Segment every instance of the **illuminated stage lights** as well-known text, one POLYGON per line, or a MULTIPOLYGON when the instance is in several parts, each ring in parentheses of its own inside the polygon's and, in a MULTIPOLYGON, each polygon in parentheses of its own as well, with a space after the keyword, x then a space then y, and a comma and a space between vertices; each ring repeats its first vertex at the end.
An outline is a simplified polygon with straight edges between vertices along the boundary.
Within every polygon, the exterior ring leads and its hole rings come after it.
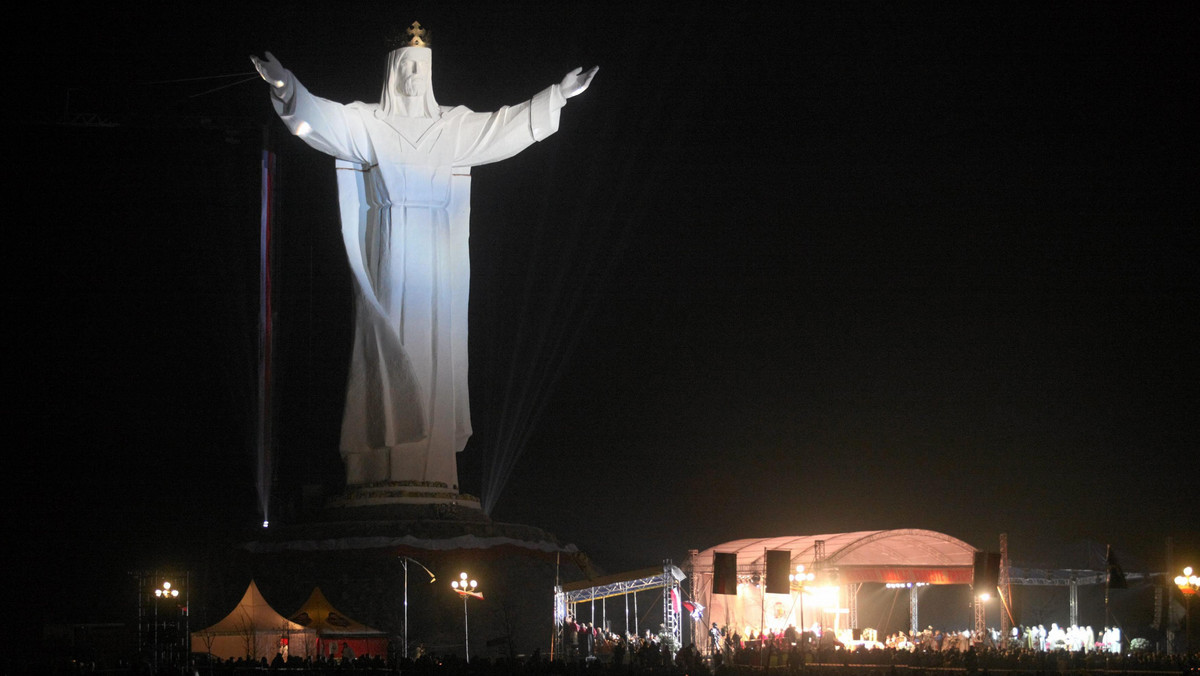
POLYGON ((884 586, 889 589, 897 589, 919 587, 923 587, 928 585, 928 583, 920 583, 922 582, 915 583, 910 582, 906 583, 888 583, 884 586))

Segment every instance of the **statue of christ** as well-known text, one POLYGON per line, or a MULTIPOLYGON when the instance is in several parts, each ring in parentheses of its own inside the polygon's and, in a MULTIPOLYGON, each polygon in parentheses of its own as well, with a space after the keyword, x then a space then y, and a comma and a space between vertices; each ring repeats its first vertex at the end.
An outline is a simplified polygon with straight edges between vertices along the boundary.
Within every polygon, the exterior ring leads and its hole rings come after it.
POLYGON ((461 106, 438 106, 432 91, 432 52, 418 23, 412 25, 407 43, 389 54, 386 80, 379 104, 357 102, 343 105, 313 95, 268 52, 265 59, 250 57, 259 73, 270 85, 273 106, 290 131, 314 148, 335 157, 342 230, 356 294, 356 325, 340 441, 349 486, 398 482, 444 487, 458 492, 456 454, 462 451, 471 433, 467 378, 467 322, 469 283, 469 219, 470 167, 506 159, 555 132, 566 100, 586 90, 598 68, 574 70, 530 100, 489 113, 478 113, 461 106))

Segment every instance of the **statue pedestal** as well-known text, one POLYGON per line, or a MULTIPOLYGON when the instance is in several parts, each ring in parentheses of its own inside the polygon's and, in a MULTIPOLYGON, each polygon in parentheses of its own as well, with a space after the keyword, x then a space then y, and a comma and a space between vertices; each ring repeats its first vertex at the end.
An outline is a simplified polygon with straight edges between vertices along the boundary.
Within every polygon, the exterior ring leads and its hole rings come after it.
MULTIPOLYGON (((408 620, 410 649, 421 643, 439 646, 438 653, 463 641, 463 616, 447 611, 463 604, 444 578, 453 579, 465 570, 481 582, 490 607, 505 611, 471 612, 471 633, 487 637, 511 637, 512 644, 525 653, 536 647, 549 652, 548 638, 553 634, 550 602, 555 584, 599 575, 578 549, 533 526, 495 522, 482 510, 478 499, 437 485, 390 482, 350 487, 307 515, 309 519, 290 523, 282 518, 268 529, 253 528, 252 540, 239 544, 231 558, 218 566, 221 583, 212 587, 231 590, 231 596, 253 578, 270 601, 281 610, 299 607, 316 585, 348 615, 398 636, 408 620), (437 574, 437 583, 432 585, 421 566, 437 574), (419 562, 406 571, 405 560, 419 562)), ((488 646, 472 643, 472 654, 497 656, 503 647, 488 646)), ((238 601, 232 598, 221 602, 207 601, 216 607, 238 601)), ((402 653, 402 644, 392 649, 402 653)))
POLYGON ((473 510, 482 510, 479 498, 451 490, 442 484, 432 485, 414 482, 385 482, 385 483, 349 486, 343 494, 327 501, 327 507, 334 509, 396 505, 444 505, 473 510))

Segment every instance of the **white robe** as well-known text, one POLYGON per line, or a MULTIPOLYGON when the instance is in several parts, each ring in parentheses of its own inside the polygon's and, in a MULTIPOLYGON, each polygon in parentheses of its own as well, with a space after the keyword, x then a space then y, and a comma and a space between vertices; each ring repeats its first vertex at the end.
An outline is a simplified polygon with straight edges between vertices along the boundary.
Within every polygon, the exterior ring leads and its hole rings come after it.
POLYGON ((387 115, 387 89, 383 104, 339 104, 312 95, 289 74, 286 99, 272 97, 277 111, 291 131, 313 147, 336 158, 343 234, 356 288, 356 329, 340 442, 350 486, 388 481, 439 483, 458 491, 456 453, 463 449, 471 433, 467 380, 467 321, 469 286, 469 217, 470 167, 506 159, 557 131, 560 110, 566 103, 558 85, 552 85, 529 101, 490 113, 475 113, 464 107, 437 107, 439 114, 424 131, 412 131, 414 119, 387 115))

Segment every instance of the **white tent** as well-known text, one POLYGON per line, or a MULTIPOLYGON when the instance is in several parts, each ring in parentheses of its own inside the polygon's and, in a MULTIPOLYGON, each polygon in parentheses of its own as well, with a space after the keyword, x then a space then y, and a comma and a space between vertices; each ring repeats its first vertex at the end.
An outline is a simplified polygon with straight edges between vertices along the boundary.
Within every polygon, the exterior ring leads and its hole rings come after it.
POLYGON ((315 631, 288 620, 273 609, 265 600, 252 579, 240 602, 224 619, 209 627, 192 633, 192 651, 209 654, 224 659, 248 658, 256 660, 264 657, 270 660, 286 645, 288 656, 304 657, 315 653, 317 639, 315 631))

